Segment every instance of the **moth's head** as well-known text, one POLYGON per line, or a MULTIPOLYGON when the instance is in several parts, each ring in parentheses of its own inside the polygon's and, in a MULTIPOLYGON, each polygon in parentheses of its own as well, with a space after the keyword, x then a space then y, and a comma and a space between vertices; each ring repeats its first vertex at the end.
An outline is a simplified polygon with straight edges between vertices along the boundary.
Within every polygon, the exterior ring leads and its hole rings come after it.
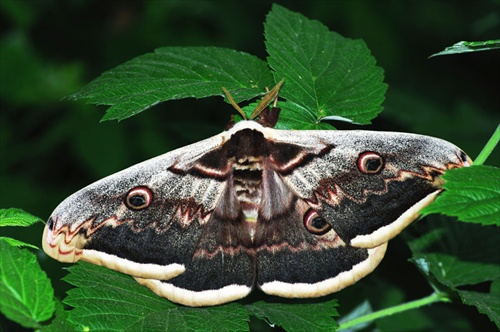
MULTIPOLYGON (((251 120, 255 121, 264 127, 274 128, 278 121, 280 112, 280 108, 277 107, 278 93, 280 89, 284 82, 283 78, 275 87, 266 93, 266 94, 255 108, 251 115, 248 117, 238 104, 234 100, 231 95, 229 91, 223 87, 223 90, 228 100, 238 112, 244 120, 251 120), (271 104, 274 102, 273 106, 271 104)), ((235 125, 234 117, 230 117, 232 118, 226 126, 226 130, 230 129, 235 125)))

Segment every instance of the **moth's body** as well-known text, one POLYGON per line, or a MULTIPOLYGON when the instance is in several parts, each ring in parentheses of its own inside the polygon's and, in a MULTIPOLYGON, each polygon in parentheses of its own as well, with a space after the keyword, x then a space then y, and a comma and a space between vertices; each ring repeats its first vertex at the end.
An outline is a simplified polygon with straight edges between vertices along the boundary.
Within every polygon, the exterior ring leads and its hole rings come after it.
POLYGON ((232 165, 232 179, 235 194, 242 210, 250 238, 253 242, 256 222, 257 223, 262 194, 262 171, 263 173, 262 161, 263 157, 249 156, 244 158, 235 159, 232 165))
POLYGON ((266 293, 288 297, 317 297, 337 291, 355 282, 372 271, 384 256, 387 242, 418 216, 418 210, 431 202, 440 191, 440 175, 447 169, 469 165, 469 159, 454 145, 435 138, 409 134, 362 131, 285 131, 264 127, 253 121, 241 121, 229 130, 200 142, 176 150, 137 165, 94 183, 71 196, 57 207, 50 218, 44 233, 43 248, 49 255, 61 261, 72 262, 82 259, 129 274, 158 294, 176 302, 191 306, 214 305, 245 297, 256 285, 266 293))

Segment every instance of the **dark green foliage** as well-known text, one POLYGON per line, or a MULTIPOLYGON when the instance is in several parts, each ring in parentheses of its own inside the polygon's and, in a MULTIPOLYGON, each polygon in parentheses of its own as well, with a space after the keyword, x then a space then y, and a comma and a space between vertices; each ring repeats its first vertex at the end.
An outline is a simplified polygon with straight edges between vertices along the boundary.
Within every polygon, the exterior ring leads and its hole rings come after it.
POLYGON ((498 284, 500 280, 500 250, 498 250, 498 240, 500 236, 500 228, 453 222, 435 222, 430 228, 428 224, 423 227, 427 233, 409 242, 413 255, 412 260, 428 280, 432 286, 442 292, 447 293, 449 297, 458 296, 465 304, 476 306, 478 311, 487 315, 500 329, 500 317, 499 313, 500 303, 498 284), (471 285, 483 285, 472 291, 471 285))
MULTIPOLYGON (((220 86, 228 88, 239 103, 259 95, 278 80, 285 78, 279 106, 283 109, 277 128, 315 129, 332 127, 323 120, 336 116, 375 125, 365 129, 399 130, 438 136, 456 143, 474 158, 500 121, 498 100, 497 51, 426 59, 429 55, 459 40, 492 40, 499 26, 491 16, 495 2, 423 2, 410 7, 404 2, 379 3, 370 1, 303 2, 274 7, 263 28, 262 23, 272 3, 192 2, 129 2, 55 1, 33 2, 1 1, 2 39, 0 46, 0 95, 1 207, 19 206, 45 219, 62 198, 93 181, 145 159, 220 132, 234 110, 219 98, 160 102, 189 97, 222 96, 220 86), (110 106, 103 119, 128 119, 118 124, 109 121, 98 125, 101 114, 92 106, 60 99, 68 96, 110 106), (171 78, 164 62, 181 57, 171 78), (386 91, 381 66, 391 89, 386 91), (75 93, 85 83, 97 77, 94 82, 75 93), (153 105, 150 111, 136 114, 153 105)), ((2 227, 2 237, 24 240, 16 244, 0 240, 2 285, 0 329, 8 331, 30 326, 44 331, 77 330, 157 330, 167 328, 206 330, 284 329, 290 331, 310 327, 317 331, 335 330, 338 313, 353 319, 429 295, 433 288, 460 305, 437 303, 362 324, 368 330, 490 330, 499 325, 498 227, 459 223, 451 218, 441 224, 434 214, 390 243, 388 256, 376 272, 359 283, 332 296, 303 303, 264 297, 263 301, 251 299, 212 308, 193 309, 176 306, 136 284, 132 278, 88 263, 73 265, 64 280, 75 286, 66 297, 67 283, 61 281, 61 265, 39 252, 39 261, 51 279, 57 299, 64 299, 65 306, 53 299, 49 281, 30 252, 11 245, 40 244, 41 223, 25 228, 2 227), (17 304, 5 298, 16 288, 30 292, 17 304), (40 281, 34 291, 24 278, 40 281), (401 238, 411 235, 410 251, 401 238), (11 279, 18 280, 13 289, 4 288, 11 279), (424 277, 407 261, 410 257, 424 277), (14 274, 20 264, 25 272, 14 274)), ((482 224, 494 224, 498 206, 482 208, 498 170, 494 169, 485 175, 494 179, 475 186, 475 195, 468 195, 482 224)), ((7 210, 22 222, 39 220, 18 210, 7 210)), ((11 216, 2 213, 0 222, 12 227, 11 216)), ((498 166, 500 162, 495 152, 485 163, 498 166)), ((435 207, 433 212, 443 213, 451 207, 435 207)), ((335 123, 335 127, 353 129, 353 125, 335 123)), ((472 169, 458 171, 482 174, 472 169)))
POLYGON ((102 267, 87 263, 81 263, 71 267, 65 281, 77 287, 69 291, 64 303, 76 308, 69 313, 69 319, 77 324, 88 327, 93 331, 151 331, 168 330, 179 331, 183 330, 204 331, 237 331, 244 330, 248 325, 248 315, 242 306, 234 303, 223 306, 194 309, 175 305, 163 298, 157 296, 149 290, 141 286, 131 277, 102 267))
POLYGON ((444 187, 446 190, 436 201, 436 202, 424 210, 422 214, 441 213, 450 216, 456 216, 460 221, 500 226, 500 169, 496 167, 486 166, 471 166, 473 167, 451 170, 442 177, 445 181, 444 187))
POLYGON ((364 42, 351 40, 330 31, 319 22, 310 20, 275 4, 268 16, 264 26, 269 68, 265 62, 249 54, 216 47, 166 47, 138 57, 106 72, 69 98, 74 99, 84 99, 91 103, 111 106, 102 120, 123 120, 163 101, 191 97, 199 98, 223 94, 221 87, 227 88, 238 102, 253 98, 274 85, 271 76, 271 68, 276 81, 285 80, 285 84, 279 96, 287 101, 279 104, 286 118, 296 119, 291 123, 284 123, 281 127, 296 129, 320 129, 319 122, 333 116, 346 118, 361 124, 368 124, 382 109, 381 104, 387 87, 383 82, 383 73, 381 68, 375 66, 375 61, 364 42), (285 104, 289 102, 293 104, 289 107, 285 104))
POLYGON ((93 104, 111 105, 102 120, 123 120, 163 101, 190 97, 199 98, 211 96, 222 95, 221 86, 231 89, 237 102, 252 98, 264 92, 266 86, 272 85, 272 79, 265 62, 252 55, 228 49, 211 47, 164 47, 147 54, 138 57, 106 72, 76 93, 70 96, 71 99, 85 99, 93 104))
POLYGON ((462 41, 455 44, 451 46, 447 47, 442 51, 431 55, 431 57, 435 56, 457 54, 474 52, 483 51, 495 50, 500 48, 500 39, 492 40, 478 42, 474 42, 462 41))
POLYGON ((8 318, 25 327, 39 328, 42 322, 46 321, 51 318, 54 311, 55 303, 53 299, 54 293, 51 283, 44 271, 40 267, 36 261, 36 256, 26 249, 19 249, 9 244, 4 241, 0 241, 0 312, 8 318))

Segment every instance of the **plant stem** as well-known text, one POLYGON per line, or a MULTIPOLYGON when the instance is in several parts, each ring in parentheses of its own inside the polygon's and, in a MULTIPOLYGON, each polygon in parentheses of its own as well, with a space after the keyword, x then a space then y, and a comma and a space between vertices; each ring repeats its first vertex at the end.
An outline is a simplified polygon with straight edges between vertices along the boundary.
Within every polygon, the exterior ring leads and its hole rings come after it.
POLYGON ((492 152, 500 140, 500 125, 498 125, 495 131, 487 143, 479 154, 476 159, 473 163, 475 165, 482 165, 486 160, 492 152))
POLYGON ((417 308, 437 302, 452 302, 445 293, 434 292, 430 295, 421 299, 416 300, 385 309, 371 313, 367 315, 356 318, 347 322, 343 323, 338 326, 338 330, 346 329, 356 325, 372 321, 381 318, 386 317, 398 313, 417 308))

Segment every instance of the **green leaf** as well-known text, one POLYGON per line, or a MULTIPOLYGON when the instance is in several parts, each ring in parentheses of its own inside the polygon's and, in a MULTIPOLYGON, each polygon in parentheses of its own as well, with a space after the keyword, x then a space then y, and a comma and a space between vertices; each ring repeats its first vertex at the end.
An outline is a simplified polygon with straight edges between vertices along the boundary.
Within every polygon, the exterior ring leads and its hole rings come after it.
POLYGON ((460 290, 459 293, 462 299, 463 303, 476 307, 480 313, 486 314, 490 319, 491 321, 495 323, 498 329, 500 329, 500 280, 496 280, 496 281, 492 283, 489 293, 484 293, 473 291, 460 290))
POLYGON ((60 332, 62 331, 67 332, 73 332, 82 331, 77 326, 70 322, 68 318, 69 314, 69 311, 65 311, 63 306, 61 302, 57 301, 55 303, 55 318, 51 321, 49 325, 45 325, 41 327, 40 332, 60 332))
POLYGON ((280 103, 278 105, 281 109, 279 120, 275 128, 285 130, 295 129, 308 130, 323 130, 334 129, 331 125, 325 122, 318 121, 314 114, 309 111, 302 106, 291 101, 280 103))
POLYGON ((38 247, 28 243, 12 238, 8 237, 2 237, 4 236, 0 237, 0 241, 3 241, 7 243, 12 246, 17 247, 29 247, 33 249, 39 249, 38 247))
POLYGON ((441 253, 429 253, 424 255, 416 254, 413 259, 422 271, 425 268, 435 276, 439 282, 451 288, 454 288, 460 286, 478 284, 482 282, 491 280, 500 277, 500 270, 498 265, 494 263, 487 263, 480 261, 466 261, 457 256, 441 253), (423 266, 425 263, 426 267, 423 266))
MULTIPOLYGON (((28 213, 21 209, 15 208, 10 208, 8 209, 0 209, 0 227, 7 226, 12 226, 27 227, 41 221, 41 219, 28 213)), ((7 243, 12 246, 17 247, 29 247, 35 249, 39 249, 38 247, 33 245, 13 238, 1 236, 0 240, 7 243)))
POLYGON ((367 124, 382 111, 381 104, 383 100, 387 85, 383 83, 383 70, 375 65, 375 60, 363 41, 345 38, 334 32, 329 31, 323 24, 317 21, 308 19, 300 14, 292 12, 278 5, 274 5, 267 17, 265 28, 266 46, 269 54, 268 61, 274 72, 275 81, 286 79, 279 96, 301 106, 313 115, 314 122, 318 122, 323 118, 330 116, 339 116, 350 119, 358 123, 367 124))
POLYGON ((446 224, 439 222, 437 226, 443 231, 432 232, 421 236, 409 242, 410 247, 414 254, 413 261, 433 286, 443 292, 459 295, 463 303, 476 306, 481 313, 485 313, 499 326, 500 322, 499 315, 492 314, 498 307, 498 302, 493 299, 500 290, 497 284, 500 277, 500 250, 497 249, 500 242, 500 228, 494 227, 487 227, 471 224, 451 222, 446 224), (470 287, 477 284, 493 281, 489 293, 483 292, 471 291, 470 287), (435 238, 438 233, 441 238, 435 238), (469 289, 463 289, 465 285, 469 289))
POLYGON ((269 303, 261 301, 246 306, 247 311, 258 318, 267 321, 270 326, 279 325, 285 330, 289 332, 312 331, 335 331, 337 324, 332 317, 340 316, 335 308, 338 306, 337 300, 328 300, 330 301, 311 303, 296 303, 292 304, 278 303, 269 303))
POLYGON ((9 319, 25 327, 32 328, 40 327, 40 322, 50 319, 54 311, 54 292, 50 282, 45 273, 40 267, 36 259, 35 255, 27 250, 14 247, 1 240, 0 242, 0 311, 9 319))
POLYGON ((178 307, 165 311, 158 311, 130 327, 127 331, 156 331, 168 329, 174 331, 212 331, 217 332, 248 331, 248 324, 249 320, 248 315, 244 308, 239 304, 235 303, 231 303, 222 306, 198 308, 178 307))
POLYGON ((421 211, 423 215, 438 213, 456 217, 460 220, 466 222, 477 223, 485 225, 495 225, 500 226, 500 180, 500 169, 495 167, 481 165, 449 170, 442 177, 445 182, 444 187, 445 191, 439 196, 433 204, 421 211))
POLYGON ((10 208, 8 209, 0 209, 0 227, 5 226, 14 226, 27 227, 32 225, 37 222, 41 221, 41 219, 26 212, 21 209, 15 208, 10 208))
POLYGON ((141 112, 150 107, 163 101, 190 97, 199 98, 211 96, 223 96, 222 87, 226 87, 237 102, 252 98, 261 93, 265 92, 265 88, 274 85, 273 80, 266 63, 253 55, 228 49, 213 47, 165 47, 137 57, 113 69, 106 72, 76 93, 69 97, 73 99, 85 99, 91 103, 109 105, 111 106, 102 120, 122 120, 141 112))
POLYGON ((473 52, 493 50, 500 48, 500 40, 496 40, 478 41, 471 42, 467 41, 463 41, 456 43, 442 51, 434 54, 429 57, 457 54, 473 52))
POLYGON ((476 284, 487 281, 492 281, 500 278, 500 252, 497 247, 500 242, 500 228, 494 227, 485 227, 478 225, 453 222, 441 222, 435 221, 432 225, 438 228, 433 232, 422 231, 423 235, 410 241, 409 245, 414 254, 414 260, 425 275, 433 274, 439 282, 451 288, 460 286, 476 284), (418 262, 419 258, 423 260, 418 262))
POLYGON ((75 308, 70 311, 69 319, 74 323, 86 327, 93 331, 113 331, 164 330, 180 331, 184 330, 223 331, 248 330, 248 315, 242 305, 235 303, 222 306, 201 308, 190 308, 176 305, 158 296, 145 287, 140 285, 131 277, 96 265, 81 262, 70 267, 70 273, 63 279, 71 284, 78 287, 69 291, 64 303, 75 308))

